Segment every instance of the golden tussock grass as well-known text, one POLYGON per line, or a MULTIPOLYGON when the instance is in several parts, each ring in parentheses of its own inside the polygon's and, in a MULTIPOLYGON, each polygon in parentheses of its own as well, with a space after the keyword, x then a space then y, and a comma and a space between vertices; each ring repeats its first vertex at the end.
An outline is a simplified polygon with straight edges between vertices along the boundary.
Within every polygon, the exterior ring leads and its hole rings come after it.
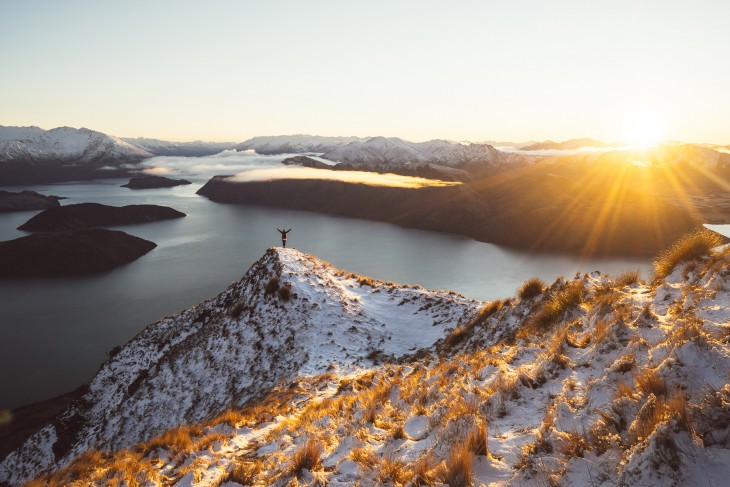
POLYGON ((524 300, 533 298, 541 294, 545 288, 545 284, 540 278, 534 277, 523 282, 518 292, 519 297, 524 300))
POLYGON ((668 393, 668 387, 665 379, 659 375, 655 369, 647 368, 643 368, 635 373, 634 378, 636 389, 646 396, 653 394, 658 397, 661 396, 666 397, 668 393))
POLYGON ((557 433, 556 450, 568 458, 583 457, 586 451, 592 449, 585 437, 575 432, 564 432, 562 431, 557 433))
POLYGON ((264 471, 264 462, 256 459, 247 460, 241 462, 237 462, 232 466, 227 475, 223 480, 223 482, 235 482, 245 486, 255 484, 257 480, 261 477, 264 471))
POLYGON ((429 453, 426 453, 419 458, 413 465, 412 470, 412 477, 411 481, 414 487, 431 486, 436 483, 437 475, 437 463, 433 456, 429 453))
POLYGON ((442 481, 452 487, 469 487, 473 484, 474 476, 473 466, 474 454, 466 443, 458 443, 452 449, 447 460, 441 476, 442 481))
POLYGON ((322 444, 311 439, 308 439, 306 443, 299 448, 292 457, 292 461, 290 469, 296 476, 300 476, 304 469, 311 471, 318 467, 321 462, 321 458, 324 448, 322 444))
POLYGON ((656 430, 658 426, 671 419, 675 420, 677 426, 684 431, 692 432, 692 423, 685 396, 681 393, 677 393, 668 399, 662 396, 658 397, 652 394, 649 395, 630 426, 627 436, 630 447, 646 439, 656 430))
POLYGON ((202 435, 202 426, 198 425, 191 425, 172 428, 161 435, 147 442, 140 445, 141 451, 148 452, 158 449, 163 449, 168 450, 174 453, 189 453, 193 451, 196 444, 195 438, 202 435))
POLYGON ((350 452, 349 456, 351 460, 360 464, 364 467, 368 469, 372 469, 378 462, 378 458, 374 451, 373 451, 372 447, 367 446, 355 448, 350 452))
POLYGON ((670 275, 677 265, 681 263, 700 259, 710 255, 712 248, 723 244, 724 240, 720 235, 712 231, 703 228, 689 234, 685 235, 679 239, 670 247, 661 253, 653 262, 655 280, 660 280, 665 278, 670 275))
POLYGON ((629 397, 633 396, 634 392, 635 392, 632 386, 624 382, 618 382, 616 385, 617 389, 614 395, 614 399, 624 397, 629 397))
POLYGON ((636 269, 625 271, 616 276, 614 280, 615 285, 620 289, 631 285, 640 283, 640 270, 636 269))
POLYGON ((395 485, 405 485, 413 479, 413 474, 406 463, 391 456, 386 456, 379 461, 375 469, 376 475, 376 479, 380 485, 387 485, 391 483, 395 485))
POLYGON ((545 299, 540 307, 528 319, 525 325, 518 333, 518 338, 531 338, 531 334, 543 334, 559 321, 562 316, 573 307, 583 302, 585 295, 585 283, 582 279, 566 283, 561 289, 553 291, 551 296, 545 299))

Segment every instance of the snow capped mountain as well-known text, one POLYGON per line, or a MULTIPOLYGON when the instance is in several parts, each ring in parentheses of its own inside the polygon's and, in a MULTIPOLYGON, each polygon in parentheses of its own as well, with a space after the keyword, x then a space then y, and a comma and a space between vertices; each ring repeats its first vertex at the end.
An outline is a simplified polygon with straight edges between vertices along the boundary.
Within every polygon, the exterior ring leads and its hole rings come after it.
POLYGON ((125 176, 129 174, 129 167, 154 155, 119 138, 84 128, 80 129, 61 127, 46 131, 37 127, 0 127, 0 184, 25 184, 125 176))
POLYGON ((80 163, 96 161, 102 159, 136 161, 153 156, 152 154, 119 138, 85 128, 77 129, 69 127, 61 127, 45 131, 38 127, 12 127, 0 126, 0 160, 24 159, 29 160, 40 160, 55 159, 80 163))
POLYGON ((373 365, 372 358, 400 356, 430 345, 474 314, 481 304, 452 292, 436 291, 375 281, 340 271, 326 263, 294 249, 270 249, 246 274, 217 297, 148 326, 126 345, 113 353, 88 386, 87 392, 55 420, 28 439, 23 446, 8 456, 0 465, 0 479, 15 484, 66 464, 71 458, 90 448, 117 449, 129 447, 174 426, 204 420, 230 407, 240 407, 256 395, 282 381, 333 370, 346 371, 373 365))
POLYGON ((322 157, 334 161, 346 164, 350 167, 365 170, 371 167, 390 167, 394 170, 409 166, 417 166, 429 164, 466 170, 470 172, 479 172, 487 168, 491 168, 507 164, 516 164, 527 161, 527 157, 502 152, 487 144, 465 144, 443 140, 434 140, 418 143, 411 142, 398 138, 374 137, 363 141, 355 141, 325 153, 322 157))
POLYGON ((330 137, 306 135, 300 134, 296 135, 258 136, 247 140, 234 147, 237 151, 253 150, 260 154, 310 153, 320 153, 330 151, 337 147, 362 139, 358 137, 330 137))
POLYGON ((124 141, 151 154, 158 156, 176 156, 195 157, 213 155, 232 148, 236 144, 233 142, 207 142, 203 141, 185 142, 173 142, 141 137, 135 138, 123 138, 124 141))

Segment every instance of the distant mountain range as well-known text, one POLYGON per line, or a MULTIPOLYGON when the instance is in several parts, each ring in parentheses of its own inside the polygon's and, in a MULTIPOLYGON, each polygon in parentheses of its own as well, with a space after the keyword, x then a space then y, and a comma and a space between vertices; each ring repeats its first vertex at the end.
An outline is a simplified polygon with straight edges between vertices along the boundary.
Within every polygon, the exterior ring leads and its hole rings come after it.
POLYGON ((139 172, 139 162, 155 156, 208 156, 225 150, 254 151, 259 154, 321 154, 322 158, 331 160, 335 169, 398 173, 407 175, 463 181, 546 160, 570 161, 583 163, 617 159, 651 161, 651 164, 679 162, 713 168, 727 166, 728 154, 714 149, 726 150, 720 146, 704 146, 685 144, 671 144, 648 150, 630 151, 621 149, 565 155, 538 153, 542 150, 578 150, 585 147, 611 147, 606 143, 586 138, 558 142, 548 141, 529 144, 518 151, 502 151, 487 143, 457 142, 437 139, 424 142, 412 142, 394 137, 329 137, 306 135, 257 136, 238 144, 231 142, 174 142, 145 138, 120 138, 84 128, 78 129, 67 127, 46 130, 36 127, 0 127, 0 184, 9 185, 131 176, 139 172))
POLYGON ((561 142, 555 142, 551 140, 534 143, 520 147, 520 149, 525 151, 542 150, 572 150, 584 148, 590 148, 609 147, 612 145, 603 142, 588 138, 580 138, 578 139, 572 139, 561 142))
POLYGON ((356 141, 365 140, 359 137, 329 137, 298 134, 296 135, 258 136, 249 139, 235 146, 235 150, 241 151, 252 150, 260 154, 270 155, 291 153, 295 154, 304 153, 322 153, 331 151, 340 146, 356 141))
POLYGON ((174 156, 197 157, 216 154, 226 150, 232 149, 236 144, 235 142, 207 142, 203 141, 185 142, 173 142, 141 137, 135 138, 123 138, 122 140, 151 154, 157 156, 174 156))

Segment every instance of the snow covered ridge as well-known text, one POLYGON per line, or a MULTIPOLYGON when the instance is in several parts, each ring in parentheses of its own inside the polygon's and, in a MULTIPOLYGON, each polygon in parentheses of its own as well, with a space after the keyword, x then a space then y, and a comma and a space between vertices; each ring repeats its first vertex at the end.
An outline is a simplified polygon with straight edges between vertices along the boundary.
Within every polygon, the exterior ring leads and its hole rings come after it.
POLYGON ((398 164, 407 165, 436 164, 448 167, 455 167, 468 170, 480 166, 494 166, 528 161, 527 156, 502 152, 487 144, 465 144, 443 140, 433 140, 419 143, 415 143, 396 138, 374 137, 366 140, 355 141, 324 153, 322 157, 334 161, 359 165, 366 165, 398 164))
MULTIPOLYGON (((244 408, 235 408, 205 422, 175 429, 153 440, 116 453, 88 452, 48 480, 62 485, 76 479, 86 484, 205 485, 439 485, 611 486, 618 485, 726 485, 730 467, 730 250, 717 250, 708 258, 677 263, 667 277, 643 284, 631 272, 612 278, 595 273, 568 280, 560 278, 548 287, 538 280, 520 290, 520 297, 486 304, 472 319, 464 321, 430 353, 423 352, 368 370, 337 370, 280 384, 267 396, 244 408)), ((358 291, 365 309, 363 288, 345 286, 344 292, 358 291)), ((37 443, 54 441, 54 431, 48 431, 37 443)))
POLYGON ((238 407, 279 383, 288 383, 299 377, 334 371, 340 374, 374 366, 372 361, 414 353, 446 335, 448 331, 467 322, 482 304, 453 293, 381 282, 343 272, 313 257, 291 249, 271 249, 247 271, 243 278, 214 298, 148 326, 129 343, 113 352, 89 385, 85 395, 0 463, 0 480, 15 484, 66 465, 71 459, 90 448, 115 451, 149 439, 172 427, 203 421, 231 407, 238 407))
POLYGON ((153 155, 119 138, 85 128, 77 129, 69 127, 61 127, 49 130, 44 130, 38 127, 12 127, 0 126, 0 160, 30 160, 34 161, 52 159, 77 162, 89 162, 101 159, 115 160, 138 161, 153 155))
POLYGON ((315 153, 319 153, 326 152, 345 144, 363 139, 354 136, 346 137, 329 137, 298 134, 298 135, 258 136, 249 139, 235 146, 236 150, 240 151, 253 150, 260 154, 315 153))

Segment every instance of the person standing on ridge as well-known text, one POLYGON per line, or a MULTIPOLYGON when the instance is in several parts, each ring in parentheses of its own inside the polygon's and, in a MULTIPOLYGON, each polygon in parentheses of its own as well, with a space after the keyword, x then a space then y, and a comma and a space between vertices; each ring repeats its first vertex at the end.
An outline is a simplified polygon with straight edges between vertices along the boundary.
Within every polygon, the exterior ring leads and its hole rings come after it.
POLYGON ((291 231, 291 227, 289 230, 281 230, 277 228, 277 229, 281 234, 282 241, 282 245, 285 249, 286 248, 287 234, 291 231))

